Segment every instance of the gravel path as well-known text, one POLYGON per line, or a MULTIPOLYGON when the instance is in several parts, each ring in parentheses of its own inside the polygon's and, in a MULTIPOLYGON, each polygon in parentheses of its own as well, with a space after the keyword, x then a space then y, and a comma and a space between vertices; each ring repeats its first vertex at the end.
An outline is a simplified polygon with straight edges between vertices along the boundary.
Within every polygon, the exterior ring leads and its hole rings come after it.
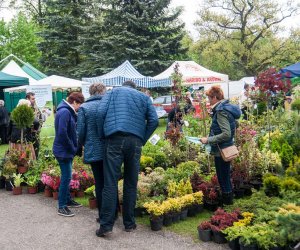
POLYGON ((186 238, 165 230, 157 232, 152 232, 148 226, 139 225, 136 231, 128 233, 123 230, 122 219, 119 218, 116 223, 112 235, 106 238, 99 238, 95 236, 95 230, 99 227, 95 220, 97 215, 96 211, 84 207, 72 210, 77 214, 73 217, 67 218, 56 215, 56 208, 57 202, 50 198, 46 198, 41 194, 32 195, 28 194, 19 195, 15 196, 10 192, 0 189, 0 250, 15 249, 56 249, 103 249, 107 250, 114 249, 121 250, 126 249, 137 250, 148 249, 155 250, 200 249, 218 250, 229 249, 226 245, 219 245, 212 243, 194 243, 191 238, 186 238))

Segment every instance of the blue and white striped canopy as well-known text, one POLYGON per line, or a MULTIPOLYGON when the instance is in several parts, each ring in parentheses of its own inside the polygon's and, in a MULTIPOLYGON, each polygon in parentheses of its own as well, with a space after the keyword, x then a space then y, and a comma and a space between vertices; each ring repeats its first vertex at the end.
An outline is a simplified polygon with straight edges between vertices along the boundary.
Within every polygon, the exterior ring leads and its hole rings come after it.
POLYGON ((115 69, 108 73, 101 76, 89 78, 82 78, 82 81, 93 83, 101 82, 107 86, 113 86, 111 87, 121 86, 124 81, 130 80, 134 81, 137 85, 139 87, 143 88, 166 87, 170 87, 171 85, 171 80, 170 78, 160 79, 155 79, 151 77, 145 76, 144 76, 137 71, 131 64, 127 59, 125 62, 115 69))

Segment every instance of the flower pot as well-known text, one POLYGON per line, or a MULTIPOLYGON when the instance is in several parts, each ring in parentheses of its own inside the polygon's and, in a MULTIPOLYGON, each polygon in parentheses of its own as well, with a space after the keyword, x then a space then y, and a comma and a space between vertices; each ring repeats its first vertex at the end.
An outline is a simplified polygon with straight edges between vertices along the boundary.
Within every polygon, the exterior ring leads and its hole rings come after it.
POLYGON ((244 189, 236 189, 238 190, 234 190, 235 199, 236 197, 237 199, 240 198, 244 197, 244 189))
POLYGON ((254 180, 249 183, 257 190, 261 190, 260 189, 262 186, 262 182, 258 180, 254 180))
POLYGON ((0 176, 0 189, 4 189, 5 187, 5 177, 4 176, 0 176))
POLYGON ((180 221, 180 214, 182 213, 178 212, 174 212, 176 213, 173 213, 172 218, 172 222, 175 223, 180 221))
POLYGON ((37 187, 37 192, 44 192, 45 188, 45 185, 40 181, 39 180, 37 187))
POLYGON ((258 250, 258 246, 256 244, 244 245, 244 244, 240 242, 240 250, 258 250))
POLYGON ((193 217, 196 216, 197 212, 196 207, 197 206, 193 205, 189 207, 188 210, 187 216, 189 217, 193 217))
POLYGON ((84 195, 84 191, 77 191, 76 193, 76 197, 84 197, 85 193, 84 195))
POLYGON ((96 209, 97 207, 97 199, 95 198, 89 198, 89 208, 92 209, 96 209))
POLYGON ((70 194, 72 199, 74 199, 76 195, 76 191, 71 191, 70 194))
POLYGON ((222 244, 227 243, 227 241, 225 237, 225 234, 219 231, 212 231, 213 237, 213 242, 214 242, 218 244, 222 244))
POLYGON ((59 192, 55 191, 52 192, 52 193, 54 200, 58 200, 58 198, 59 192))
POLYGON ((28 168, 27 166, 18 166, 18 173, 22 174, 27 172, 28 168))
POLYGON ((13 194, 16 195, 21 195, 22 193, 22 187, 14 187, 13 190, 13 194))
POLYGON ((49 188, 45 188, 44 191, 44 196, 47 197, 52 197, 53 196, 52 192, 49 188))
POLYGON ((211 229, 199 229, 198 227, 198 235, 200 240, 204 242, 207 242, 212 240, 212 233, 211 229))
POLYGON ((5 182, 5 187, 6 191, 12 191, 13 189, 13 185, 12 180, 8 179, 6 179, 5 182))
POLYGON ((151 230, 156 231, 158 231, 162 229, 163 223, 163 217, 159 217, 151 218, 150 216, 150 224, 151 230))
POLYGON ((29 194, 36 194, 37 192, 37 187, 28 186, 27 190, 29 194))
POLYGON ((172 217, 174 217, 170 214, 165 214, 163 218, 163 224, 164 226, 168 226, 172 225, 173 221, 172 223, 172 217))
POLYGON ((203 209, 204 205, 202 204, 196 204, 194 205, 196 209, 196 212, 197 214, 203 212, 203 209))
POLYGON ((186 209, 182 210, 180 214, 180 220, 186 220, 188 211, 187 207, 186 209))
POLYGON ((230 249, 235 250, 240 250, 239 238, 236 238, 236 239, 229 241, 228 244, 229 245, 230 249))
POLYGON ((219 203, 217 202, 212 203, 214 202, 205 202, 204 204, 204 208, 205 208, 210 211, 214 211, 213 212, 217 210, 219 203))

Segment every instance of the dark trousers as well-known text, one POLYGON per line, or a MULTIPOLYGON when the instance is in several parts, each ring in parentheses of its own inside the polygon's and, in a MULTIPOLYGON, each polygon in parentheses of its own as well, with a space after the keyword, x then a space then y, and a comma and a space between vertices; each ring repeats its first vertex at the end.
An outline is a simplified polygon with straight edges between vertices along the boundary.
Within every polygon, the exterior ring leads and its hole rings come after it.
MULTIPOLYGON (((91 163, 91 167, 93 172, 95 183, 95 189, 97 201, 99 217, 100 218, 102 202, 102 193, 104 186, 104 182, 103 165, 103 161, 101 160, 102 161, 93 162, 91 163)), ((117 196, 117 206, 115 214, 116 218, 118 214, 119 204, 119 200, 117 196)))
POLYGON ((215 156, 215 164, 218 181, 220 185, 221 189, 223 193, 228 193, 232 192, 232 187, 230 177, 230 162, 225 162, 221 156, 219 157, 215 156))
POLYGON ((70 193, 70 187, 69 187, 72 175, 72 163, 73 159, 57 159, 61 170, 61 179, 59 189, 59 197, 58 204, 59 208, 63 208, 66 207, 68 202, 70 202, 71 198, 70 193))
POLYGON ((0 144, 6 144, 8 143, 7 132, 7 125, 0 125, 0 144))
POLYGON ((134 209, 136 204, 138 175, 140 166, 141 149, 143 144, 141 139, 133 135, 124 135, 114 134, 106 139, 104 163, 104 187, 102 195, 102 203, 100 219, 100 225, 105 230, 112 230, 114 224, 114 220, 118 194, 118 181, 121 174, 121 166, 124 162, 124 175, 123 198, 123 223, 126 229, 135 224, 134 209))

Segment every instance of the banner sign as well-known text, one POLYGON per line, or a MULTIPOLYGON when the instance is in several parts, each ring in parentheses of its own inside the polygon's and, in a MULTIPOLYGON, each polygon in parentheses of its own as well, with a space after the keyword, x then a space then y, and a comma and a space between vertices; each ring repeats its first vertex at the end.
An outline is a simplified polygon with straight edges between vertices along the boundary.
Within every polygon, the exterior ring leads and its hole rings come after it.
POLYGON ((52 102, 52 90, 51 85, 29 85, 27 86, 26 87, 26 92, 33 92, 35 95, 36 105, 40 108, 41 108, 45 107, 47 102, 52 102))

